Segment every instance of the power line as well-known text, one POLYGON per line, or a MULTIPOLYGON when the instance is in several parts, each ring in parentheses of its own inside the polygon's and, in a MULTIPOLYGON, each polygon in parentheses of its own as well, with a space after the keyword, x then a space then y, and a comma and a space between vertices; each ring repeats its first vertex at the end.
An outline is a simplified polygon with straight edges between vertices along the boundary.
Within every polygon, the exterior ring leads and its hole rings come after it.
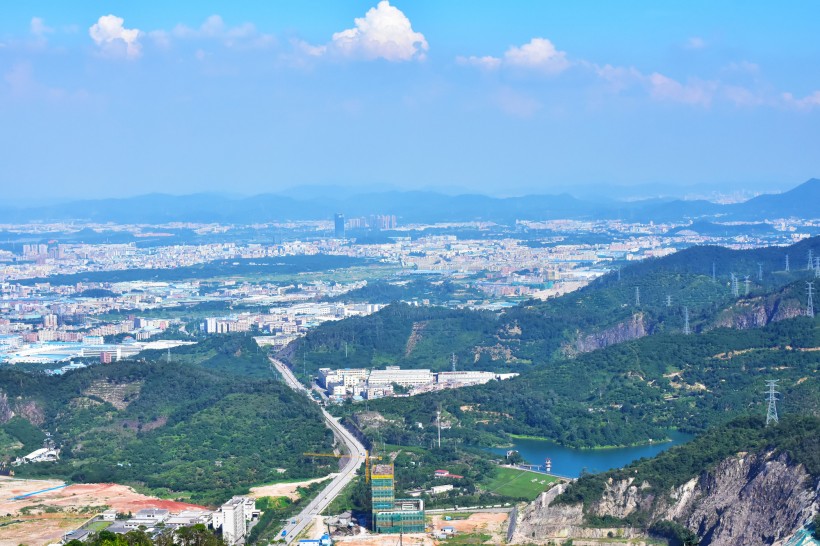
POLYGON ((778 391, 776 391, 778 380, 767 380, 766 384, 768 388, 767 395, 768 393, 768 407, 766 419, 766 423, 767 427, 771 422, 777 423, 779 422, 776 405, 778 391))

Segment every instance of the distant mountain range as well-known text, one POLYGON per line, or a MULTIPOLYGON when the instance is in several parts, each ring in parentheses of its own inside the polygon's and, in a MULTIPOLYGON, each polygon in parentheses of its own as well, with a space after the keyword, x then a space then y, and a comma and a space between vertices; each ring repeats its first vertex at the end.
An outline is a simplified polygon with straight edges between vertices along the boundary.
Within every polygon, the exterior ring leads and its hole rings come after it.
POLYGON ((291 189, 287 194, 264 194, 251 197, 235 198, 211 194, 197 194, 181 196, 155 194, 119 199, 82 200, 65 204, 23 208, 0 207, 0 222, 7 223, 81 220, 85 221, 154 224, 174 221, 235 223, 242 224, 287 220, 332 218, 334 213, 341 212, 348 218, 373 214, 394 214, 403 222, 465 221, 482 220, 508 224, 520 220, 579 219, 621 219, 632 221, 721 220, 749 221, 787 217, 820 218, 820 179, 811 179, 785 193, 762 195, 736 204, 719 204, 704 200, 657 199, 629 201, 580 199, 567 194, 498 198, 475 194, 449 195, 426 191, 391 191, 346 195, 328 193, 325 197, 313 192, 303 198, 291 189))

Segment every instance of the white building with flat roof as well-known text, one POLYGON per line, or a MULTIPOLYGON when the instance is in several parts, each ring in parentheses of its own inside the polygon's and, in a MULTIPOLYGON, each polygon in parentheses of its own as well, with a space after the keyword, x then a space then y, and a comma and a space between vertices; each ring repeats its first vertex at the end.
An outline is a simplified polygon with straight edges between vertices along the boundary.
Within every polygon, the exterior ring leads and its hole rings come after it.
POLYGON ((421 385, 430 384, 434 382, 434 374, 428 369, 411 369, 403 370, 395 366, 391 366, 384 370, 372 370, 368 378, 368 387, 382 386, 392 384, 397 384, 404 387, 411 387, 421 385))

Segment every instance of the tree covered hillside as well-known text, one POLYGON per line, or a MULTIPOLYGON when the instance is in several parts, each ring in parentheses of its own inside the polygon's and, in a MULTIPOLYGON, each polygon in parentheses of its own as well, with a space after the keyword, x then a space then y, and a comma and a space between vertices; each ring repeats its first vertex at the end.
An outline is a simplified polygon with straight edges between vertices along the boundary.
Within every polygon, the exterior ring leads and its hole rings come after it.
MULTIPOLYGON (((432 424, 439 404, 453 426, 442 435, 467 444, 503 443, 510 433, 545 437, 576 447, 623 445, 664 439, 670 426, 689 432, 699 432, 748 411, 765 414, 763 391, 765 379, 779 379, 783 398, 781 412, 820 414, 820 321, 803 317, 772 323, 761 329, 738 330, 722 328, 698 335, 658 334, 571 358, 545 362, 511 380, 405 398, 390 398, 369 402, 369 407, 388 418, 379 433, 389 443, 408 445, 427 445, 435 433, 434 427, 417 428, 416 423, 432 424)), ((362 411, 358 404, 342 410, 350 412, 362 411)))
POLYGON ((324 425, 318 408, 303 396, 293 392, 269 373, 265 354, 258 353, 251 337, 238 336, 207 341, 215 347, 223 341, 232 351, 209 356, 206 345, 179 349, 170 362, 152 359, 92 367, 53 377, 0 369, 0 384, 14 417, 1 426, 7 438, 19 440, 3 453, 5 459, 42 447, 43 432, 50 432, 62 450, 60 462, 18 466, 18 476, 58 476, 78 482, 115 482, 133 484, 157 493, 186 498, 198 503, 216 504, 257 484, 318 475, 315 466, 300 455, 305 451, 327 451, 332 443, 332 434, 324 425), (183 359, 202 353, 205 366, 183 359), (250 368, 261 372, 255 377, 246 377, 250 368))
POLYGON ((373 315, 321 325, 279 353, 305 381, 321 367, 378 367, 396 365, 412 368, 450 369, 452 353, 456 356, 458 368, 501 371, 524 371, 539 365, 652 334, 683 332, 687 312, 691 331, 700 332, 723 326, 746 328, 796 316, 804 303, 805 280, 814 279, 814 271, 806 270, 807 252, 817 246, 816 254, 820 255, 820 239, 814 237, 785 248, 776 247, 738 251, 717 247, 694 247, 666 257, 632 264, 598 279, 579 291, 545 301, 531 300, 497 314, 463 309, 419 308, 397 303, 373 315), (738 296, 732 292, 731 272, 738 278, 738 296), (791 271, 784 271, 786 253, 792 257, 791 271), (749 275, 748 295, 744 280, 749 275))

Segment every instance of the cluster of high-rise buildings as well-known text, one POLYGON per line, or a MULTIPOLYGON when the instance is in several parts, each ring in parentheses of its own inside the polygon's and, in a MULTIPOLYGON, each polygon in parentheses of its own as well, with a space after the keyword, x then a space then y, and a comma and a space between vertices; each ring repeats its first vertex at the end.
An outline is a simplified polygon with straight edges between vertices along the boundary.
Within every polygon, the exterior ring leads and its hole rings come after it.
POLYGON ((344 214, 337 212, 334 216, 334 237, 337 239, 346 239, 347 229, 354 230, 368 229, 383 230, 392 230, 398 227, 397 219, 395 215, 380 215, 382 214, 350 218, 346 220, 344 214))

